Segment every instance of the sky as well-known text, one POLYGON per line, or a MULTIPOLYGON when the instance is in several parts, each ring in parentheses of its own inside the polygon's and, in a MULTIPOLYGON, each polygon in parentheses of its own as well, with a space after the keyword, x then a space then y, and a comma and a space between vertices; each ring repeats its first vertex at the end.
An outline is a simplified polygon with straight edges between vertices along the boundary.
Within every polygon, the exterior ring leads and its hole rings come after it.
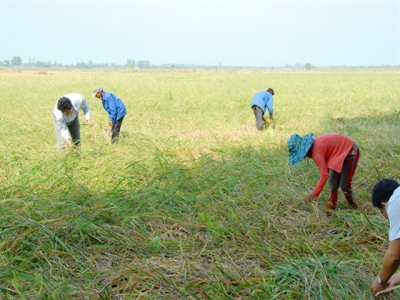
POLYGON ((82 62, 125 64, 128 59, 147 60, 152 64, 187 64, 237 66, 269 66, 274 67, 309 63, 316 66, 365 66, 400 65, 400 0, 170 0, 0 0, 0 61, 10 60, 15 56, 21 57, 23 64, 31 60, 67 64, 82 62))

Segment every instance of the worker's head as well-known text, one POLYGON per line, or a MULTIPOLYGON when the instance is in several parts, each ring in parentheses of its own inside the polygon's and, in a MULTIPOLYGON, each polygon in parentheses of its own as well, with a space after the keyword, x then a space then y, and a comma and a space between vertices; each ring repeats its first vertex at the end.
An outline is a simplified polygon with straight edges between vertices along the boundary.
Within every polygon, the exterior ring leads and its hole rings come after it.
POLYGON ((92 96, 100 99, 102 97, 103 89, 101 86, 97 86, 95 87, 94 87, 92 96))
POLYGON ((72 104, 70 99, 66 97, 63 97, 58 100, 57 109, 61 111, 61 112, 67 114, 65 115, 69 115, 71 113, 72 109, 72 104))
POLYGON ((314 140, 314 137, 313 132, 302 137, 301 136, 297 134, 293 134, 289 139, 287 143, 289 154, 289 165, 291 165, 295 164, 299 162, 306 156, 312 145, 314 140))
POLYGON ((399 187, 399 185, 395 180, 391 179, 384 179, 380 181, 374 186, 374 187, 372 191, 372 203, 374 207, 378 208, 385 217, 388 218, 386 207, 395 190, 399 187))

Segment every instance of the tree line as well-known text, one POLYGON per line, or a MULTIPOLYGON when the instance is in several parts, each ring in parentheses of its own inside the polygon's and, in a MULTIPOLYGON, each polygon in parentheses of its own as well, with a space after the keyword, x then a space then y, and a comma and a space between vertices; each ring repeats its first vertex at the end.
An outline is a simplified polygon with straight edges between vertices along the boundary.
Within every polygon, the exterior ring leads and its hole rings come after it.
MULTIPOLYGON (((277 67, 270 67, 262 66, 264 67, 244 66, 222 66, 221 61, 216 65, 185 64, 176 64, 168 63, 157 65, 151 64, 149 60, 141 60, 127 59, 125 64, 122 65, 113 63, 94 63, 91 59, 87 62, 78 62, 75 64, 69 64, 65 65, 54 60, 43 61, 37 60, 33 57, 29 57, 28 62, 24 63, 23 62, 20 56, 15 56, 10 60, 3 60, 3 66, 21 66, 45 68, 68 68, 91 69, 102 68, 125 69, 172 69, 170 70, 179 69, 229 69, 264 68, 273 69, 277 67)), ((296 69, 305 69, 309 70, 314 67, 309 63, 304 64, 286 65, 283 68, 296 69)))
POLYGON ((94 63, 91 59, 87 62, 78 62, 75 64, 66 64, 58 63, 56 60, 52 61, 51 60, 45 61, 35 60, 35 57, 29 57, 28 62, 24 63, 20 56, 15 56, 10 60, 6 60, 2 61, 2 66, 25 66, 32 67, 49 68, 53 67, 66 68, 79 68, 83 69, 104 68, 127 68, 136 69, 134 68, 147 69, 158 67, 151 64, 149 60, 140 60, 136 61, 132 59, 128 59, 125 64, 105 63, 94 63))
POLYGON ((49 60, 47 62, 38 60, 30 56, 28 62, 24 63, 20 56, 13 56, 13 59, 0 61, 0 66, 7 67, 20 66, 44 68, 67 68, 90 69, 102 68, 119 69, 168 69, 172 70, 177 69, 251 69, 292 69, 296 70, 327 69, 374 69, 378 68, 383 69, 399 69, 400 66, 392 65, 366 66, 352 66, 346 65, 324 66, 316 66, 310 63, 300 64, 302 63, 291 64, 287 64, 284 66, 279 67, 269 66, 223 66, 221 62, 219 62, 215 65, 185 64, 164 63, 159 65, 151 64, 149 60, 141 60, 127 59, 125 64, 107 63, 94 63, 91 59, 87 62, 78 62, 75 64, 64 64, 49 60))

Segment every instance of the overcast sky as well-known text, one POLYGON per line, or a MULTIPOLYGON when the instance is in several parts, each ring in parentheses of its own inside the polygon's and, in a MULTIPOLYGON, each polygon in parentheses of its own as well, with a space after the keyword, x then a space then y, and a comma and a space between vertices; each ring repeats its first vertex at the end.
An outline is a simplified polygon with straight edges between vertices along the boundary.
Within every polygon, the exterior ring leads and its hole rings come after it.
POLYGON ((53 0, 0 0, 0 61, 10 60, 15 56, 20 56, 25 64, 31 59, 67 64, 74 64, 78 62, 109 63, 125 64, 127 59, 148 60, 153 64, 174 63, 216 65, 220 62, 224 66, 283 66, 287 64, 310 63, 317 66, 351 65, 400 65, 400 0, 190 0, 71 0, 67 1, 53 0))

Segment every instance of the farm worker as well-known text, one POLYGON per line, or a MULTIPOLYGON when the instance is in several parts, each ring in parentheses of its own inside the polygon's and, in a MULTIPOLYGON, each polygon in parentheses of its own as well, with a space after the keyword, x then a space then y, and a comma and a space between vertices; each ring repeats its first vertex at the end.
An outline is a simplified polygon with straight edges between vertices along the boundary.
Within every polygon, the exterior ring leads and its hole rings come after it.
POLYGON ((53 117, 56 135, 57 146, 57 150, 60 151, 64 149, 66 143, 68 147, 71 145, 80 147, 80 132, 79 111, 81 108, 85 116, 90 128, 93 124, 90 117, 90 111, 86 101, 83 96, 77 93, 71 93, 65 95, 58 99, 55 105, 53 112, 53 117))
POLYGON ((314 139, 314 135, 311 133, 302 137, 297 134, 293 134, 289 139, 287 144, 289 152, 289 166, 300 162, 305 156, 313 159, 319 169, 320 175, 319 181, 311 193, 306 197, 306 201, 309 202, 318 197, 328 180, 330 197, 326 205, 327 209, 335 209, 337 202, 339 185, 348 203, 352 208, 357 208, 356 198, 351 186, 352 180, 357 167, 360 154, 359 148, 353 140, 341 134, 331 133, 319 136, 314 139))
POLYGON ((127 113, 126 108, 124 104, 119 97, 109 92, 104 91, 101 86, 96 86, 93 90, 93 94, 92 96, 102 100, 102 104, 107 113, 108 113, 109 117, 108 125, 113 127, 111 129, 112 133, 111 142, 114 143, 118 140, 119 135, 122 124, 124 118, 127 113))
POLYGON ((382 267, 378 275, 372 285, 372 290, 374 294, 386 289, 391 288, 400 284, 400 271, 394 275, 400 264, 400 188, 398 183, 391 179, 385 179, 378 182, 374 187, 372 191, 372 203, 374 207, 378 208, 384 217, 389 220, 389 244, 388 249, 384 255, 382 267))
POLYGON ((255 94, 252 99, 251 106, 252 109, 254 113, 256 120, 256 125, 258 130, 262 130, 263 128, 263 122, 267 122, 264 116, 266 110, 268 109, 270 122, 271 121, 273 120, 273 103, 274 99, 273 98, 274 92, 272 88, 268 88, 267 91, 260 91, 255 94))

